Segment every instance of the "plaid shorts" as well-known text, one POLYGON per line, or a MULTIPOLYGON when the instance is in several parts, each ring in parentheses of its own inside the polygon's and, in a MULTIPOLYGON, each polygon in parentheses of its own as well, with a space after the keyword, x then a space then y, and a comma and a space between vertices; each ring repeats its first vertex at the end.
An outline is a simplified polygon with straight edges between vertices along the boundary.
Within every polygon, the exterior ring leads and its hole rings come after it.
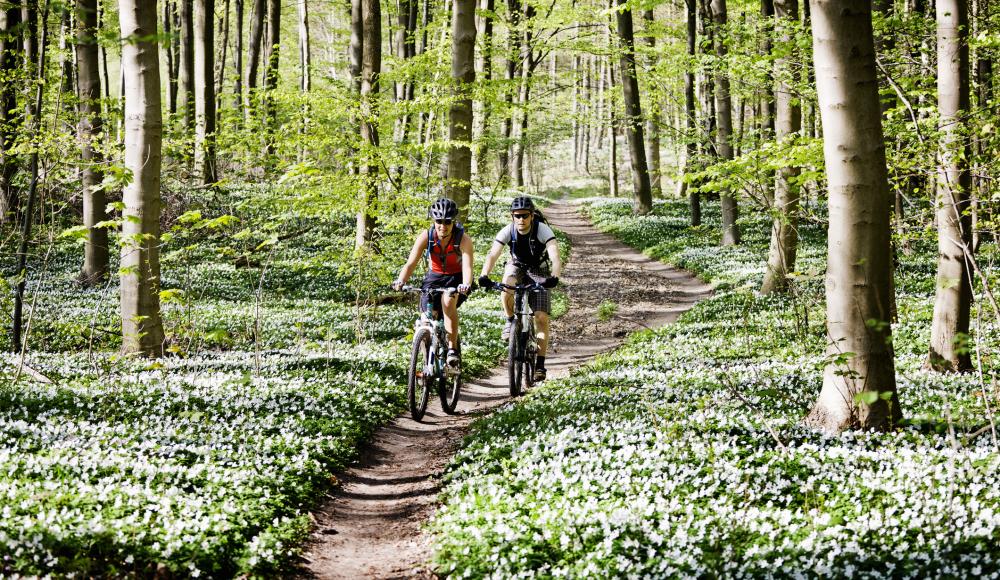
MULTIPOLYGON (((515 277, 517 285, 525 283, 528 278, 536 282, 541 282, 550 275, 549 263, 545 263, 541 266, 533 268, 526 269, 516 266, 513 262, 508 262, 505 266, 503 277, 504 281, 510 277, 515 277)), ((547 314, 551 313, 551 299, 549 289, 542 288, 536 291, 527 291, 528 303, 533 312, 543 312, 547 314)))

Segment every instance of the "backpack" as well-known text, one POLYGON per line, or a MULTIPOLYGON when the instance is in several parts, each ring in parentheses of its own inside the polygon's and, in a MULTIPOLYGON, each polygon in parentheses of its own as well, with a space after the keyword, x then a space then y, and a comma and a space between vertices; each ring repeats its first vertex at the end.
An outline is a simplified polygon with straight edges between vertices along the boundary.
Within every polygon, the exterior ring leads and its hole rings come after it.
MULTIPOLYGON (((527 234, 528 238, 528 247, 530 255, 529 259, 525 261, 525 264, 531 267, 537 267, 549 260, 547 251, 544 244, 538 240, 538 234, 539 224, 543 223, 547 224, 547 220, 539 210, 535 209, 530 232, 527 234)), ((511 238, 508 244, 512 257, 517 258, 515 251, 520 235, 513 223, 511 226, 511 238)))
MULTIPOLYGON (((428 240, 427 247, 425 251, 425 258, 428 263, 428 271, 435 271, 433 258, 436 257, 440 258, 442 271, 446 274, 448 269, 449 257, 456 256, 453 261, 453 265, 458 265, 459 269, 457 273, 461 272, 460 266, 462 257, 460 246, 464 233, 464 229, 461 225, 456 223, 451 236, 450 244, 451 250, 447 251, 442 247, 440 251, 434 253, 434 245, 435 231, 433 225, 428 231, 428 240)), ((436 245, 440 246, 440 240, 436 245)))

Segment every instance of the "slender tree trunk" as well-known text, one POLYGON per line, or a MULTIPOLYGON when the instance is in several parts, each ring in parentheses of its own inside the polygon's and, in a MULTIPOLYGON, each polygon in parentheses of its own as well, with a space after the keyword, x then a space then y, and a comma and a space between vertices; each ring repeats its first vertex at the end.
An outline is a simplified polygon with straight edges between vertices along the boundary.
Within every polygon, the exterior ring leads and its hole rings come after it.
POLYGON ((193 20, 195 40, 194 44, 195 62, 194 80, 195 98, 195 151, 194 156, 195 168, 199 181, 203 184, 214 184, 217 180, 215 148, 216 128, 215 66, 214 17, 214 8, 215 0, 194 0, 194 11, 193 20))
POLYGON ((381 73, 381 16, 379 0, 361 0, 362 48, 359 92, 361 99, 361 111, 360 127, 362 143, 366 150, 361 156, 364 160, 361 164, 361 176, 365 193, 364 203, 357 217, 356 240, 356 247, 370 246, 376 226, 378 195, 379 166, 375 161, 378 151, 379 142, 378 121, 378 109, 379 77, 381 73))
POLYGON ((264 88, 265 92, 264 109, 267 120, 267 134, 265 150, 269 161, 273 160, 275 152, 275 135, 278 126, 277 117, 277 108, 275 94, 279 79, 279 58, 281 45, 280 34, 281 8, 281 0, 268 0, 268 51, 267 66, 264 78, 264 88))
POLYGON ((175 3, 171 0, 164 0, 163 5, 162 27, 166 41, 163 46, 167 68, 167 88, 166 93, 168 104, 168 110, 170 114, 174 114, 177 109, 178 83, 177 73, 176 69, 177 65, 174 48, 177 42, 173 40, 173 27, 175 3))
MULTIPOLYGON (((788 286, 788 274, 794 270, 796 257, 799 196, 798 186, 794 183, 799 173, 799 167, 786 165, 777 171, 774 204, 774 214, 767 268, 761 290, 762 294, 785 291, 788 286)), ((781 46, 780 56, 775 60, 775 78, 779 79, 775 92, 776 108, 775 131, 778 142, 784 142, 794 137, 801 129, 801 111, 793 86, 786 80, 793 77, 796 58, 794 27, 798 19, 798 0, 775 0, 774 5, 781 46)))
POLYGON ((220 54, 218 59, 215 64, 215 68, 214 72, 215 76, 215 95, 216 125, 218 125, 222 107, 223 109, 222 97, 224 89, 224 82, 226 75, 225 71, 227 63, 230 31, 230 0, 224 0, 223 15, 219 22, 223 35, 221 45, 219 49, 220 54))
MULTIPOLYGON (((493 52, 493 13, 495 9, 495 0, 482 0, 484 12, 482 19, 482 43, 483 49, 481 59, 481 79, 483 84, 487 86, 491 85, 493 70, 492 64, 493 52)), ((475 133, 477 135, 473 168, 474 173, 479 174, 484 173, 486 169, 486 157, 488 152, 487 135, 489 131, 489 121, 492 107, 485 103, 480 109, 480 113, 477 120, 478 129, 475 133)))
POLYGON ((183 112, 184 125, 187 131, 193 131, 195 123, 195 79, 194 0, 177 0, 180 8, 180 27, 179 31, 180 43, 180 61, 177 102, 177 109, 183 112))
POLYGON ((125 167, 133 174, 133 180, 124 188, 123 197, 125 205, 122 229, 121 284, 122 352, 156 356, 163 355, 164 334, 159 305, 160 268, 159 263, 160 174, 162 129, 159 67, 156 34, 156 13, 140 0, 119 0, 119 15, 123 45, 122 63, 125 71, 125 167))
MULTIPOLYGON (((32 29, 25 33, 25 46, 29 44, 28 37, 32 37, 33 53, 38 60, 30 63, 27 70, 36 72, 33 84, 35 89, 33 98, 29 97, 26 104, 26 124, 32 137, 33 144, 29 158, 29 173, 30 179, 24 206, 21 235, 16 255, 18 281, 15 286, 15 292, 12 317, 12 343, 14 352, 23 351, 23 313, 24 297, 28 276, 27 264, 28 248, 31 238, 39 176, 39 152, 38 133, 41 128, 41 116, 43 108, 45 68, 48 37, 48 4, 46 0, 41 20, 42 30, 40 46, 36 37, 37 29, 32 29)), ((37 7, 29 2, 23 15, 26 25, 38 21, 37 7)))
POLYGON ((301 0, 298 5, 298 33, 300 64, 300 89, 303 94, 310 92, 312 84, 311 79, 311 69, 312 65, 311 60, 310 33, 309 21, 308 0, 301 0))
MULTIPOLYGON (((717 68, 715 75, 715 89, 716 111, 718 126, 718 149, 720 158, 727 161, 734 158, 731 141, 732 137, 732 118, 729 76, 721 68, 717 68)), ((740 241, 740 234, 737 223, 738 213, 738 205, 733 192, 727 189, 721 193, 722 216, 722 246, 738 245, 740 241)), ((724 63, 727 54, 727 48, 723 32, 727 23, 727 13, 726 0, 711 0, 711 10, 716 29, 714 35, 716 56, 724 63)))
MULTIPOLYGON (((760 115, 761 143, 769 140, 775 135, 775 121, 776 107, 773 82, 775 77, 768 72, 760 104, 760 115)), ((761 0, 761 17, 764 24, 761 37, 761 53, 763 57, 768 58, 772 56, 773 48, 771 28, 775 13, 775 0, 761 0)), ((765 194, 770 198, 771 192, 765 188, 765 194)), ((774 200, 768 199, 769 203, 774 200)))
POLYGON ((501 183, 509 183, 512 173, 510 152, 513 148, 512 140, 514 117, 514 92, 513 88, 515 79, 519 78, 518 71, 519 58, 513 56, 521 54, 519 29, 521 16, 521 5, 519 0, 507 0, 508 24, 508 42, 506 68, 506 74, 507 86, 504 92, 505 112, 502 128, 503 146, 498 155, 498 166, 501 183))
POLYGON ((234 53, 235 63, 235 74, 233 78, 234 84, 233 90, 234 96, 234 103, 237 110, 241 109, 243 105, 243 70, 244 66, 243 53, 244 5, 244 0, 235 0, 235 12, 236 28, 234 53))
POLYGON ((74 62, 74 56, 70 44, 70 37, 74 34, 73 29, 73 13, 70 6, 66 6, 62 8, 60 37, 60 66, 62 74, 61 83, 61 91, 65 94, 76 94, 76 80, 74 62))
POLYGON ((245 83, 246 91, 245 116, 248 120, 253 110, 256 97, 256 91, 258 84, 258 73, 262 59, 264 30, 266 29, 268 0, 254 0, 251 22, 246 82, 245 83))
POLYGON ((520 46, 520 79, 518 105, 520 113, 518 130, 514 145, 512 164, 512 172, 515 186, 522 187, 526 186, 525 163, 525 151, 528 144, 528 131, 530 115, 529 106, 532 78, 535 63, 532 42, 532 23, 535 11, 534 6, 525 1, 522 5, 522 21, 524 28, 520 46))
POLYGON ((824 132, 824 148, 829 196, 829 230, 826 287, 829 362, 825 370, 822 391, 805 422, 824 431, 834 433, 849 428, 889 430, 901 416, 896 390, 890 319, 891 265, 889 210, 890 200, 875 62, 870 0, 811 0, 813 23, 813 44, 819 104, 824 132))
POLYGON ((22 30, 23 44, 24 67, 29 78, 35 77, 36 68, 38 64, 38 0, 22 0, 21 9, 21 17, 23 24, 22 30))
MULTIPOLYGON (((660 126, 661 110, 655 99, 650 98, 646 127, 648 167, 652 196, 661 196, 662 190, 660 126)), ((643 16, 646 23, 646 40, 651 52, 655 49, 655 35, 653 31, 655 20, 653 9, 648 9, 643 12, 643 16)))
POLYGON ((588 175, 590 172, 590 157, 592 106, 591 98, 593 94, 592 84, 593 82, 594 56, 589 54, 586 58, 587 63, 586 67, 584 87, 584 105, 586 112, 586 121, 582 129, 582 136, 583 142, 582 149, 584 170, 588 175))
POLYGON ((9 79, 0 84, 0 226, 4 225, 17 209, 18 197, 13 181, 18 167, 17 158, 9 152, 15 143, 22 115, 17 106, 18 83, 16 79, 22 52, 22 44, 20 38, 16 33, 21 23, 21 10, 15 4, 5 8, 0 8, 0 63, 0 78, 9 79))
POLYGON ((969 163, 971 155, 965 122, 970 106, 968 30, 968 5, 966 0, 937 0, 938 105, 940 113, 940 165, 937 182, 938 265, 935 303, 931 332, 929 367, 939 371, 967 371, 972 369, 971 358, 964 339, 969 334, 971 299, 971 269, 968 257, 972 247, 972 228, 969 203, 971 186, 969 163))
MULTIPOLYGON (((687 132, 685 142, 685 173, 690 173, 698 169, 695 161, 697 153, 697 121, 695 105, 695 72, 689 68, 685 71, 685 111, 687 132)), ((686 11, 687 45, 687 53, 689 58, 693 63, 696 53, 697 31, 697 0, 685 0, 686 11)), ((688 191, 691 226, 701 225, 701 214, 700 193, 692 186, 688 191)), ((687 184, 687 178, 682 180, 682 184, 687 184)))
POLYGON ((607 88, 604 94, 607 96, 606 107, 608 118, 607 126, 609 139, 609 154, 608 158, 609 180, 609 194, 612 198, 620 196, 619 181, 617 135, 617 119, 616 110, 613 97, 614 81, 614 64, 610 59, 605 68, 607 76, 607 88))
POLYGON ((626 134, 629 146, 634 198, 633 209, 636 214, 644 215, 652 211, 652 199, 650 178, 648 170, 644 139, 641 107, 635 60, 634 33, 632 10, 627 7, 626 0, 618 0, 617 22, 618 34, 622 47, 619 67, 622 81, 626 134))
POLYGON ((451 106, 449 120, 449 140, 447 196, 456 202, 459 208, 459 221, 467 221, 471 181, 472 152, 470 146, 472 139, 473 113, 472 108, 472 89, 475 82, 475 51, 476 35, 475 16, 476 0, 453 0, 452 59, 451 77, 456 87, 456 98, 451 106))
POLYGON ((80 282, 86 285, 95 285, 107 277, 109 265, 108 228, 95 225, 107 220, 105 191, 102 185, 103 177, 101 170, 103 159, 97 147, 103 131, 103 122, 100 105, 101 91, 97 39, 97 10, 98 0, 77 0, 77 27, 76 50, 78 65, 79 120, 78 135, 81 142, 83 203, 83 222, 88 231, 84 249, 84 261, 79 277, 80 282))

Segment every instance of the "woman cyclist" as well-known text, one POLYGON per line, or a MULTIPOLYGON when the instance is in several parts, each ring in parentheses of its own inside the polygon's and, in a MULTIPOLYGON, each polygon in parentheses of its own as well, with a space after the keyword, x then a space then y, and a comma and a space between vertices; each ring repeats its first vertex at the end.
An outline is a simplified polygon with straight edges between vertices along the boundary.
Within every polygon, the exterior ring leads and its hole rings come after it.
MULTIPOLYGON (((449 348, 446 361, 449 366, 456 368, 460 365, 458 306, 463 303, 471 289, 473 260, 473 245, 469 236, 465 235, 464 228, 455 222, 459 209, 453 200, 440 198, 430 206, 429 213, 433 223, 431 227, 417 235, 407 261, 402 268, 397 279, 393 284, 393 289, 400 290, 409 279, 423 254, 428 258, 429 266, 422 285, 422 289, 457 287, 459 295, 433 295, 433 306, 436 313, 443 313, 445 327, 448 337, 449 348)), ((421 296, 421 311, 426 309, 429 297, 426 293, 421 296)))

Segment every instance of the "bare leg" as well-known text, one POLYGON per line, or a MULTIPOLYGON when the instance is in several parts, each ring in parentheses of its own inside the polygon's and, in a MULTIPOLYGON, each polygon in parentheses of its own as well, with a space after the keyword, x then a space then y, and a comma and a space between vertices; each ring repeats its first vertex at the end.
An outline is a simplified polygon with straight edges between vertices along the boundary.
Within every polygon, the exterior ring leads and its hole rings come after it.
POLYGON ((538 345, 538 356, 546 356, 550 325, 550 319, 548 314, 544 312, 535 312, 536 337, 538 345))
POLYGON ((450 295, 448 296, 442 296, 442 306, 445 329, 448 337, 449 348, 457 350, 459 330, 459 321, 457 311, 458 295, 450 295))
MULTIPOLYGON (((503 308, 508 319, 514 314, 514 292, 510 290, 505 290, 502 292, 501 299, 503 308)), ((517 278, 514 276, 509 276, 504 278, 503 283, 507 285, 512 286, 517 284, 517 278)))

